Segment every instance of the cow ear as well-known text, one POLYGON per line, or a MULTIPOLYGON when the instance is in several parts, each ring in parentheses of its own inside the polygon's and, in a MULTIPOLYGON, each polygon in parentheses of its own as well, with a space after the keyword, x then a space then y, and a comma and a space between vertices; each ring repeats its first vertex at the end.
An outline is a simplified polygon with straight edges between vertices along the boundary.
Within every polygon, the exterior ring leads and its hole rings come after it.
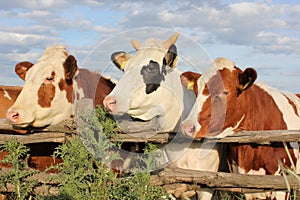
POLYGON ((125 52, 119 51, 120 52, 116 52, 111 55, 111 59, 114 64, 122 71, 124 71, 126 61, 131 57, 130 54, 129 54, 125 52))
POLYGON ((177 48, 175 44, 172 44, 169 48, 163 60, 163 65, 168 66, 172 67, 170 68, 175 68, 177 65, 177 48))
POLYGON ((240 85, 238 89, 238 95, 240 95, 243 91, 248 89, 249 88, 250 88, 257 78, 257 73, 255 69, 251 68, 247 68, 244 72, 239 74, 238 79, 239 77, 239 83, 240 85))
POLYGON ((22 62, 21 62, 17 64, 16 63, 15 70, 16 74, 23 80, 25 80, 26 74, 27 72, 34 64, 30 62, 26 61, 22 62))
POLYGON ((65 79, 68 81, 70 81, 74 78, 77 73, 78 69, 77 62, 74 56, 73 55, 69 55, 66 59, 63 65, 64 67, 65 75, 65 79))
POLYGON ((181 81, 183 86, 189 90, 194 90, 195 88, 195 83, 196 85, 199 78, 200 78, 201 74, 189 71, 185 72, 180 75, 181 81))

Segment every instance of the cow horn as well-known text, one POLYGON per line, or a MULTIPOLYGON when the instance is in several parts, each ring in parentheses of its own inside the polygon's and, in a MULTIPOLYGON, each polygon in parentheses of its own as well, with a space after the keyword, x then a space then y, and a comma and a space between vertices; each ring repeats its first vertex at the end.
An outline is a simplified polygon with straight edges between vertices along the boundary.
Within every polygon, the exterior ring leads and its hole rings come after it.
POLYGON ((169 47, 173 44, 175 44, 178 38, 179 34, 178 32, 173 35, 167 40, 163 42, 163 45, 165 49, 169 49, 169 47))
POLYGON ((131 41, 130 41, 133 47, 137 50, 139 49, 140 45, 141 44, 137 41, 132 39, 131 41))

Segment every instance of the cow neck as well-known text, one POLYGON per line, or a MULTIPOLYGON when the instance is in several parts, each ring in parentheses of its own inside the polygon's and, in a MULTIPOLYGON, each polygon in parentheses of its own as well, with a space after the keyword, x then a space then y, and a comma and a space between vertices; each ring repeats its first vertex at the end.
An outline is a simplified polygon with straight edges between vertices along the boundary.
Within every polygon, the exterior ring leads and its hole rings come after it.
MULTIPOLYGON (((266 91, 257 85, 253 85, 251 88, 245 91, 237 98, 237 102, 233 102, 228 104, 229 112, 226 116, 237 116, 240 118, 244 117, 243 121, 240 124, 235 131, 235 132, 243 130, 283 130, 287 129, 287 125, 284 120, 283 115, 278 106, 271 95, 266 91)), ((225 123, 225 127, 229 125, 235 123, 228 119, 225 123)))
POLYGON ((77 99, 88 98, 92 99, 94 101, 94 105, 102 105, 104 100, 105 96, 109 94, 114 87, 115 85, 113 82, 108 79, 106 79, 99 74, 100 73, 90 71, 86 69, 79 69, 79 73, 77 78, 76 79, 76 86, 77 84, 76 95, 77 99))

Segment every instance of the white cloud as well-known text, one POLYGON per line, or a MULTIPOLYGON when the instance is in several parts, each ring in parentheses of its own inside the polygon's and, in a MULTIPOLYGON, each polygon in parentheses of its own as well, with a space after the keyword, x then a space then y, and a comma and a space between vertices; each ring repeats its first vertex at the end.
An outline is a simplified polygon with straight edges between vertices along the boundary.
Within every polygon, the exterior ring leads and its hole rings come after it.
MULTIPOLYGON (((270 1, 259 0, 255 1, 234 1, 206 0, 191 0, 176 2, 168 0, 162 2, 158 0, 150 1, 135 0, 131 1, 117 0, 113 1, 105 0, 82 0, 69 1, 39 0, 27 1, 19 0, 15 1, 0 1, 0 64, 8 69, 17 61, 27 60, 23 58, 36 58, 34 52, 42 52, 46 46, 62 43, 68 46, 71 51, 75 52, 79 60, 83 60, 89 49, 93 48, 96 44, 122 31, 142 27, 163 27, 186 34, 201 44, 211 46, 209 54, 216 56, 229 55, 241 63, 251 62, 255 60, 255 64, 260 62, 264 64, 269 62, 278 67, 281 62, 289 62, 289 67, 294 68, 298 67, 298 63, 300 52, 300 4, 287 2, 283 4, 270 1), (275 62, 271 59, 281 57, 281 61, 275 62)), ((153 32, 138 33, 127 36, 126 43, 132 38, 138 38, 144 36, 153 36, 164 37, 153 32)), ((107 51, 118 47, 122 50, 123 41, 116 41, 107 51)), ((105 52, 103 59, 109 60, 109 52, 105 52)), ((264 73, 268 74, 272 67, 268 67, 264 73)), ((278 68, 280 72, 285 68, 278 68)), ((194 61, 200 63, 203 61, 194 61)))
POLYGON ((12 32, 6 32, 0 31, 0 52, 5 53, 3 52, 12 53, 12 52, 16 53, 20 51, 25 52, 33 48, 36 48, 40 46, 45 46, 50 44, 51 43, 59 43, 60 39, 56 38, 52 38, 45 35, 29 34, 23 34, 12 32))

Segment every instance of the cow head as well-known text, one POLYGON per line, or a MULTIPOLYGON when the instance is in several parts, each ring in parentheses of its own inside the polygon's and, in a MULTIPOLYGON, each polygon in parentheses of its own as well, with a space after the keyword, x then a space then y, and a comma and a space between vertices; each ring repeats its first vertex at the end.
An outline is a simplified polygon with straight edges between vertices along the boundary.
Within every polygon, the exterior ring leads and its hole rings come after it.
POLYGON ((73 115, 73 105, 74 97, 73 92, 74 86, 73 81, 78 71, 77 63, 75 58, 67 52, 63 46, 55 46, 53 47, 48 47, 42 56, 37 62, 36 64, 31 64, 27 62, 24 62, 17 64, 15 69, 21 78, 25 79, 25 81, 23 89, 16 101, 7 112, 7 119, 14 125, 22 127, 32 126, 37 127, 42 127, 48 125, 53 125, 58 123, 65 119, 69 118, 72 113, 73 115))
POLYGON ((209 68, 207 72, 202 75, 197 81, 198 93, 196 101, 187 119, 182 123, 181 130, 184 135, 195 138, 202 138, 208 136, 215 136, 235 129, 243 119, 243 112, 237 112, 241 107, 245 108, 246 107, 244 99, 247 98, 247 94, 257 77, 256 71, 250 67, 243 71, 235 66, 234 63, 224 58, 217 58, 209 68))
POLYGON ((117 52, 112 55, 112 60, 118 68, 124 71, 124 75, 119 81, 111 93, 105 99, 103 103, 107 110, 116 115, 129 114, 132 118, 144 121, 149 121, 155 118, 160 118, 158 125, 161 130, 173 130, 175 125, 178 121, 182 113, 183 108, 182 101, 182 87, 179 74, 175 68, 177 63, 177 50, 175 44, 178 37, 178 32, 165 41, 163 41, 156 39, 150 39, 142 44, 134 40, 130 41, 136 50, 136 55, 131 55, 124 52, 117 52))

